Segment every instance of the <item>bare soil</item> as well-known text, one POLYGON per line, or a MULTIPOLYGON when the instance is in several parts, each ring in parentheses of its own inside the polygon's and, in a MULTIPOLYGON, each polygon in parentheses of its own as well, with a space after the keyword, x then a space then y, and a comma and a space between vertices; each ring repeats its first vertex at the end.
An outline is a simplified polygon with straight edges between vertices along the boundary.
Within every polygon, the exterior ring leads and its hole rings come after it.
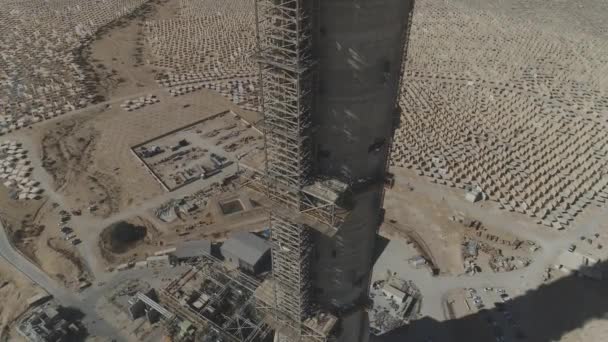
POLYGON ((59 217, 57 213, 58 209, 54 208, 46 196, 38 201, 20 201, 9 199, 7 190, 4 186, 0 186, 0 217, 9 237, 17 249, 32 262, 38 265, 50 276, 62 282, 67 286, 77 285, 77 280, 85 270, 77 256, 70 251, 69 245, 50 242, 54 239, 58 239, 60 235, 58 227, 59 217))
POLYGON ((48 202, 40 209, 36 223, 44 227, 39 236, 30 239, 31 243, 27 246, 20 248, 21 252, 28 255, 36 263, 41 267, 43 271, 69 288, 77 288, 79 282, 79 278, 86 275, 88 271, 85 266, 77 250, 72 246, 70 242, 66 241, 60 232, 59 225, 60 217, 58 212, 61 208, 55 208, 48 202))
POLYGON ((65 197, 68 207, 87 211, 92 204, 99 208, 92 213, 103 218, 124 209, 132 204, 141 204, 146 200, 164 193, 163 189, 148 173, 129 149, 135 145, 177 128, 229 109, 240 114, 244 113, 226 99, 210 91, 202 91, 198 93, 182 96, 177 99, 162 93, 157 94, 161 102, 132 112, 126 112, 118 106, 119 102, 99 109, 91 109, 79 114, 36 126, 31 132, 31 139, 42 146, 43 166, 53 177, 57 191, 65 197), (184 109, 184 103, 191 104, 184 109))
POLYGON ((178 1, 162 0, 151 0, 128 16, 120 18, 98 30, 92 42, 79 51, 82 62, 86 67, 89 83, 100 100, 110 99, 114 97, 137 93, 156 85, 155 76, 157 71, 146 63, 144 37, 142 29, 145 21, 164 18, 177 10, 178 1))
POLYGON ((29 238, 39 236, 44 228, 35 223, 41 209, 44 203, 43 201, 21 201, 9 199, 7 187, 0 186, 0 217, 9 236, 16 245, 20 246, 29 244, 29 238))
POLYGON ((39 289, 34 285, 25 277, 4 260, 0 258, 0 301, 3 305, 0 305, 0 341, 15 341, 18 337, 15 331, 11 331, 11 325, 27 308, 26 303, 27 299, 37 294, 39 289))
POLYGON ((386 210, 385 223, 381 228, 381 233, 389 238, 400 238, 414 242, 421 253, 437 267, 442 274, 461 274, 464 270, 462 262, 461 243, 464 230, 463 226, 449 219, 454 213, 448 206, 425 193, 418 191, 414 187, 410 187, 406 181, 399 181, 391 190, 387 191, 384 206, 386 210))
POLYGON ((53 178, 55 188, 60 191, 65 191, 74 202, 66 204, 83 204, 96 207, 94 214, 103 217, 107 217, 118 209, 117 201, 120 197, 120 190, 114 183, 110 176, 94 169, 89 169, 96 147, 96 142, 100 134, 93 126, 87 124, 93 112, 83 117, 67 119, 50 126, 41 139, 43 166, 53 178), (75 183, 86 183, 87 189, 83 192, 70 186, 75 183))

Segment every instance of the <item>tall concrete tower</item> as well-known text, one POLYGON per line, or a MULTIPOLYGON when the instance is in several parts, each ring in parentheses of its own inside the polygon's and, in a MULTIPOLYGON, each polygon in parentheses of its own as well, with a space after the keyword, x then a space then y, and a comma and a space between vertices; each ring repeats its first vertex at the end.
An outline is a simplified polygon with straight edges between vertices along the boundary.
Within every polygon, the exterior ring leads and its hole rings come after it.
POLYGON ((252 187, 264 193, 271 210, 271 233, 273 272, 272 284, 274 316, 273 323, 278 341, 323 341, 362 342, 368 340, 368 293, 376 233, 383 219, 383 192, 391 141, 398 118, 397 104, 407 31, 413 0, 256 0, 258 52, 265 136, 265 170, 248 169, 244 176, 252 187))

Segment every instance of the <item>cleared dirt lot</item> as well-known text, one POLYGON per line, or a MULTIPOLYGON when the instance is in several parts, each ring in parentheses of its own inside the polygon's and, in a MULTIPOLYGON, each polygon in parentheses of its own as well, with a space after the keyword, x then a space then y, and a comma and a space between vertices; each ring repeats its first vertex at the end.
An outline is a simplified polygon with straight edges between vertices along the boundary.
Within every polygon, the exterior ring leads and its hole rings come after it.
MULTIPOLYGON (((390 238, 400 238, 413 241, 419 244, 425 255, 435 263, 441 273, 455 275, 464 273, 462 247, 465 235, 469 238, 474 237, 481 242, 503 250, 507 256, 532 257, 528 251, 514 251, 512 246, 503 245, 502 240, 512 241, 519 240, 525 241, 530 240, 537 241, 545 239, 553 239, 559 235, 557 231, 544 228, 523 215, 501 211, 494 203, 489 201, 473 203, 468 202, 464 197, 465 193, 462 189, 449 188, 431 183, 411 170, 395 167, 390 170, 395 174, 396 182, 394 188, 387 191, 384 205, 386 210, 385 223, 381 229, 381 233, 390 238), (458 216, 480 221, 483 225, 479 232, 458 222, 458 216), (487 240, 487 234, 500 238, 496 241, 487 240)), ((484 271, 488 270, 486 259, 482 260, 484 271)))
POLYGON ((30 134, 33 140, 42 146, 42 153, 45 167, 53 177, 57 191, 66 197, 67 204, 72 208, 87 210, 89 206, 94 205, 98 207, 96 214, 102 217, 106 217, 132 204, 141 204, 144 200, 163 193, 162 189, 139 163, 130 151, 130 147, 164 133, 225 110, 233 110, 250 118, 256 116, 251 113, 244 113, 222 97, 207 90, 175 99, 162 93, 158 94, 161 102, 132 112, 126 112, 115 103, 99 110, 95 109, 54 122, 48 123, 35 127, 30 134))
POLYGON ((408 239, 412 232, 426 245, 425 249, 442 273, 459 274, 463 272, 461 250, 460 244, 464 230, 463 226, 449 219, 454 213, 445 202, 418 190, 412 184, 409 178, 404 177, 395 183, 395 187, 386 193, 385 206, 386 212, 385 221, 395 223, 384 225, 381 231, 389 237, 399 237, 408 239))

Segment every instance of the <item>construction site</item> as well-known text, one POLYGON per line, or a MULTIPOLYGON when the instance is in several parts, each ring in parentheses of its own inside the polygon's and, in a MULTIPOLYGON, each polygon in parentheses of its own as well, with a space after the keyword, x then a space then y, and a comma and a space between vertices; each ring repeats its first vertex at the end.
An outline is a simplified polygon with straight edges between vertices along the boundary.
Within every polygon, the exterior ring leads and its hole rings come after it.
POLYGON ((253 294, 260 283, 236 270, 230 270, 220 265, 218 261, 205 258, 161 291, 160 297, 164 304, 195 325, 199 330, 204 327, 208 330, 202 334, 207 340, 234 341, 264 341, 271 331, 265 317, 272 314, 268 309, 265 313, 253 294))
MULTIPOLYGON (((607 34, 605 2, 436 0, 360 2, 345 0, 103 0, 83 3, 75 0, 0 0, 0 73, 0 262, 1 339, 29 339, 16 329, 24 316, 54 314, 43 305, 27 305, 20 299, 46 290, 58 306, 74 306, 85 315, 79 324, 91 340, 144 341, 220 341, 336 342, 381 341, 601 341, 607 323, 601 314, 588 314, 608 296, 602 289, 607 240, 608 160, 607 34), (548 312, 553 299, 537 292, 553 293, 562 285, 577 294, 563 300, 570 308, 548 312)), ((71 332, 61 319, 50 318, 60 331, 71 332)), ((35 331, 36 320, 25 329, 35 331)))
POLYGON ((212 182, 216 179, 230 177, 237 172, 235 161, 246 156, 250 153, 260 153, 262 136, 249 124, 233 113, 223 112, 134 146, 132 149, 142 163, 154 177, 168 192, 199 179, 209 179, 208 182, 212 182), (217 178, 213 176, 220 174, 217 178))

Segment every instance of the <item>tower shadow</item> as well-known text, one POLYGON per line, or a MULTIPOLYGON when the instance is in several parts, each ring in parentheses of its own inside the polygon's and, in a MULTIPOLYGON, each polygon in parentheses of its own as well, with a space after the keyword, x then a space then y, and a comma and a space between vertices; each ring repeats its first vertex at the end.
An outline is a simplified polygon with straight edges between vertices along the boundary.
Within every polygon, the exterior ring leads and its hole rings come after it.
MULTIPOLYGON (((527 292, 522 295, 497 304, 487 302, 487 308, 470 315, 441 322, 428 317, 415 320, 408 325, 381 336, 372 337, 372 342, 462 342, 492 341, 505 342, 525 341, 534 342, 556 342, 561 340, 565 335, 578 329, 593 320, 605 320, 608 325, 608 262, 602 262, 591 268, 583 268, 527 292), (584 272, 602 273, 604 276, 602 280, 591 279, 583 276, 584 272)), ((604 334, 582 340, 591 342, 608 340, 605 330, 604 334)))

